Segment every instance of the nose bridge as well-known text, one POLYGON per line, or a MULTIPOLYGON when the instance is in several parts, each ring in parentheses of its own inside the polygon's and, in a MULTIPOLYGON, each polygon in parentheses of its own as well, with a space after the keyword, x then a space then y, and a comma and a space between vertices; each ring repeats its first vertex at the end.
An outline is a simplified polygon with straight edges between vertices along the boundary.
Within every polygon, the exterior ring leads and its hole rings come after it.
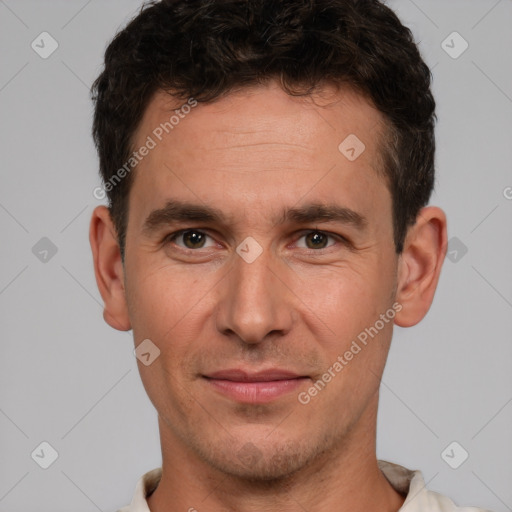
POLYGON ((235 333, 246 343, 257 343, 263 341, 268 334, 273 331, 287 332, 291 327, 291 316, 290 305, 287 300, 285 287, 276 276, 277 268, 275 259, 268 248, 264 250, 260 245, 256 245, 254 240, 246 240, 238 246, 232 268, 228 276, 223 298, 220 302, 218 316, 218 329, 225 333, 231 331, 235 333))

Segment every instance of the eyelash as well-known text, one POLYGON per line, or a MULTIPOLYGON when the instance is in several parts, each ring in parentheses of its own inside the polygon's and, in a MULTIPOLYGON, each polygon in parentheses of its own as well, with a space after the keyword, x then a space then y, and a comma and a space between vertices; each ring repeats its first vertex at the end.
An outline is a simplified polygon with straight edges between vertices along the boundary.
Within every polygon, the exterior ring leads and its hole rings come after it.
MULTIPOLYGON (((165 236, 162 242, 164 244, 172 243, 182 235, 188 232, 196 232, 207 236, 212 239, 214 238, 207 232, 200 229, 192 228, 188 228, 186 229, 179 230, 165 236)), ((348 241, 340 235, 318 229, 310 229, 308 230, 304 230, 300 232, 300 236, 297 240, 311 233, 319 233, 337 241, 346 246, 348 245, 348 241)), ((334 245, 331 245, 326 247, 317 249, 304 249, 310 253, 320 253, 324 250, 330 249, 334 245)), ((176 246, 182 251, 186 253, 194 253, 199 252, 202 248, 195 249, 185 248, 180 246, 176 246)))

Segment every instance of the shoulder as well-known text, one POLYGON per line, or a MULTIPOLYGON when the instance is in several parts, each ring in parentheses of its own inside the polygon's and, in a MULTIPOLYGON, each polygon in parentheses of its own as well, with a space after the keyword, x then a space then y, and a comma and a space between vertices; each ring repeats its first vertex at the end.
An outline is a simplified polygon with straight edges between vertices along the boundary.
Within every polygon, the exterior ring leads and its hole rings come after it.
POLYGON ((427 489, 421 471, 417 470, 411 470, 397 464, 381 460, 378 461, 379 467, 384 475, 396 491, 403 493, 406 498, 399 512, 421 512, 425 511, 434 512, 491 512, 490 510, 474 507, 459 507, 451 499, 436 492, 427 489))
POLYGON ((162 472, 162 467, 156 468, 148 472, 141 476, 137 483, 131 504, 117 510, 116 512, 150 512, 148 507, 146 498, 156 489, 161 478, 162 472))

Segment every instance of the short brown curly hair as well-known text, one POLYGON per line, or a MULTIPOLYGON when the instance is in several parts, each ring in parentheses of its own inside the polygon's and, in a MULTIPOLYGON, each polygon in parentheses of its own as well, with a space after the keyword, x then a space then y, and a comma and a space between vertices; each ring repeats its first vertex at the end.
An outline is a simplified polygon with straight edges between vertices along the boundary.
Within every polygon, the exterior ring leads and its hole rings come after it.
MULTIPOLYGON (((94 104, 93 136, 98 152, 102 180, 107 183, 133 152, 132 140, 147 106, 155 91, 164 90, 178 98, 193 98, 199 102, 212 102, 236 88, 276 80, 289 95, 309 95, 326 83, 349 85, 369 100, 385 116, 387 128, 382 151, 384 167, 383 172, 392 196, 394 239, 397 254, 401 253, 408 227, 414 223, 420 209, 428 203, 434 185, 435 121, 435 102, 430 89, 431 73, 421 57, 410 30, 403 25, 392 10, 377 0, 164 0, 145 4, 138 15, 114 38, 106 50, 104 69, 91 87, 94 104)), ((133 177, 131 173, 108 191, 109 209, 117 234, 123 261, 128 213, 128 198, 133 177)))

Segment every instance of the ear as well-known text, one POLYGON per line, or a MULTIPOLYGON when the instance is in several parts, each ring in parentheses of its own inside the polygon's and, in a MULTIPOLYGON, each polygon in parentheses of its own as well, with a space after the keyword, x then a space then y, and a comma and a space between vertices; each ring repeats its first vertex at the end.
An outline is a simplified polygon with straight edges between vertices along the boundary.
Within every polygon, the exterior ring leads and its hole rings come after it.
POLYGON ((125 295, 124 280, 124 272, 116 231, 112 222, 108 208, 104 206, 98 206, 93 212, 90 225, 89 239, 92 249, 96 281, 105 305, 103 315, 105 320, 111 327, 123 331, 131 329, 125 295))
POLYGON ((419 212, 415 224, 409 228, 404 245, 403 251, 399 258, 397 282, 396 302, 402 305, 402 309, 395 315, 395 323, 402 327, 409 327, 417 324, 424 318, 431 306, 445 256, 447 248, 447 223, 445 214, 440 208, 431 206, 424 208, 419 212))

